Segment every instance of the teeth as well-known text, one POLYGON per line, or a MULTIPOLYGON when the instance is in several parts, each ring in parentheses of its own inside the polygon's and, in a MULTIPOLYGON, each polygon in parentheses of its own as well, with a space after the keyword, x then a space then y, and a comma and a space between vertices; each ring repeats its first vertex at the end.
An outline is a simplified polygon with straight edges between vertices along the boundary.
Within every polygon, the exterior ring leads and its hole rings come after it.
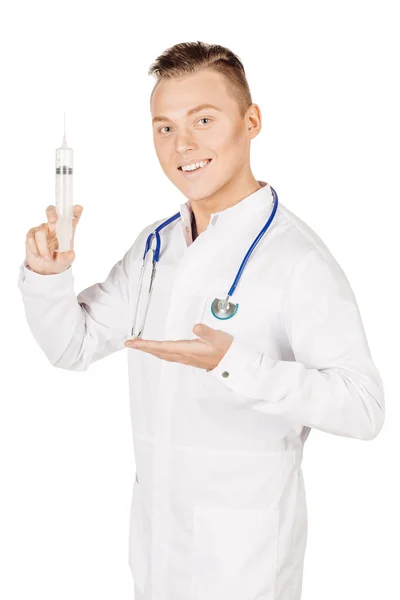
POLYGON ((209 160, 205 160, 207 161, 196 162, 198 163, 193 163, 189 165, 183 165, 181 168, 182 171, 190 171, 195 170, 195 169, 204 167, 207 163, 208 165, 209 160))

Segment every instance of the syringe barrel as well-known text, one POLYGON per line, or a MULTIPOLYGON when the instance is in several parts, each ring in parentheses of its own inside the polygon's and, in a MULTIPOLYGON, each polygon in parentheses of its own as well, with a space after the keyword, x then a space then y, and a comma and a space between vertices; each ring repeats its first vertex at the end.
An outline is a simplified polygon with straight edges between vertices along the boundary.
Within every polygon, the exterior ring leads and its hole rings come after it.
POLYGON ((59 243, 58 252, 63 252, 68 251, 71 247, 73 212, 73 150, 67 146, 56 149, 56 175, 55 204, 58 217, 56 225, 56 233, 59 243))

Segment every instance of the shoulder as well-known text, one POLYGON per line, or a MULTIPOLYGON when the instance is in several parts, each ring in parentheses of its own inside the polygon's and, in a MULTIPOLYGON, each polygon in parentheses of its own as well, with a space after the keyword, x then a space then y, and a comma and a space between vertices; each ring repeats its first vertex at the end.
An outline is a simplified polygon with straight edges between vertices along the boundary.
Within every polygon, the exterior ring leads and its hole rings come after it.
POLYGON ((298 289, 306 288, 310 291, 316 288, 325 288, 325 292, 333 293, 341 289, 343 294, 353 294, 345 272, 321 237, 306 223, 291 211, 281 204, 278 222, 281 235, 281 245, 286 256, 286 267, 287 283, 298 285, 298 289))
POLYGON ((337 262, 327 245, 317 233, 304 221, 298 216, 287 208, 284 204, 280 203, 277 210, 277 221, 276 225, 277 233, 277 240, 279 244, 280 250, 283 254, 286 261, 290 266, 294 267, 300 262, 305 262, 307 257, 319 256, 323 260, 329 262, 337 262))

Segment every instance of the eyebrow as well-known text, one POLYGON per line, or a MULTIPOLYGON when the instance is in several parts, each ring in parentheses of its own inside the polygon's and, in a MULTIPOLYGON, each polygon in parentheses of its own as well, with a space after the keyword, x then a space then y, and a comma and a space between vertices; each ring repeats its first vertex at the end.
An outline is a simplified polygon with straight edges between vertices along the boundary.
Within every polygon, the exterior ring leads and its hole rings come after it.
MULTIPOLYGON (((213 110, 221 111, 221 109, 212 104, 206 103, 202 103, 192 108, 187 111, 186 116, 189 116, 204 109, 215 109, 213 110)), ((170 120, 168 117, 164 116, 157 116, 152 119, 153 124, 157 122, 170 120)))

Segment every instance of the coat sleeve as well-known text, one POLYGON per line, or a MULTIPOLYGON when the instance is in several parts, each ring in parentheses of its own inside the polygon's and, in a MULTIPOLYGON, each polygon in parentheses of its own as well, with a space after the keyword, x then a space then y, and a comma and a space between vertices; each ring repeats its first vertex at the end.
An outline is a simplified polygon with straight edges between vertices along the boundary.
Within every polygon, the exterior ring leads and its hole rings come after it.
POLYGON ((294 356, 294 361, 274 360, 264 353, 253 350, 250 345, 235 337, 227 352, 220 362, 209 374, 217 378, 239 395, 238 400, 261 412, 285 416, 298 424, 337 435, 366 440, 373 439, 381 430, 384 420, 384 394, 383 385, 378 371, 372 360, 356 300, 345 274, 331 254, 314 247, 301 258, 292 272, 282 312, 284 328, 294 356))
POLYGON ((27 321, 34 338, 53 366, 73 371, 84 371, 94 362, 114 352, 124 348, 124 342, 130 337, 129 282, 129 272, 132 248, 113 267, 105 281, 92 285, 75 296, 72 266, 60 274, 42 275, 30 270, 26 266, 26 260, 21 264, 18 285, 21 292, 27 321))

